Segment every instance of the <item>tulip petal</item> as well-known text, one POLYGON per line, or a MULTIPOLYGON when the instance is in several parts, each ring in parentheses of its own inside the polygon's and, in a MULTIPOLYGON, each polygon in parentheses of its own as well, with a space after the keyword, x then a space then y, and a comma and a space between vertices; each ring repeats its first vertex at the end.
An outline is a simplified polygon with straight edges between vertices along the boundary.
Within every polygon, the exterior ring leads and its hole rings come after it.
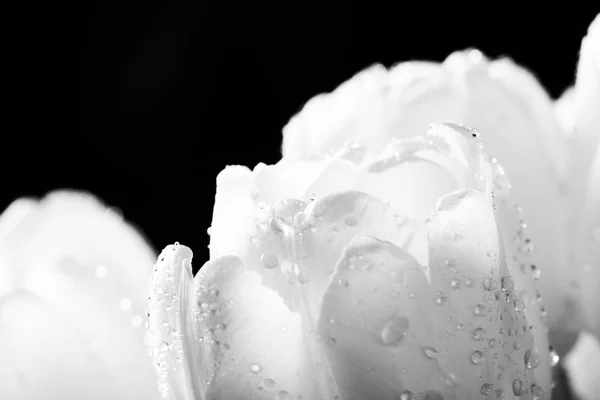
POLYGON ((575 83, 572 96, 570 111, 574 130, 569 135, 571 154, 570 176, 574 178, 570 184, 575 203, 573 207, 577 208, 581 205, 582 197, 585 191, 585 185, 589 176, 589 169, 594 157, 595 150, 600 142, 600 117, 598 111, 600 99, 600 14, 598 14, 590 26, 586 36, 582 41, 575 83))
POLYGON ((348 400, 369 398, 396 399, 403 393, 441 395, 446 399, 478 398, 481 394, 510 398, 514 390, 531 391, 534 384, 536 392, 549 391, 550 381, 547 341, 535 332, 543 330, 530 295, 530 289, 508 266, 488 194, 468 190, 450 194, 440 200, 438 210, 429 222, 430 260, 429 268, 430 280, 412 257, 392 244, 368 237, 358 237, 346 248, 326 289, 317 329, 323 339, 328 357, 343 398, 348 400))
POLYGON ((320 305, 322 294, 334 271, 335 266, 344 249, 357 234, 368 234, 391 242, 402 248, 409 248, 415 232, 414 225, 411 220, 396 212, 385 203, 365 193, 354 191, 346 191, 332 194, 319 199, 309 205, 296 227, 293 257, 292 261, 296 268, 296 278, 299 283, 301 297, 308 302, 308 315, 302 315, 314 326, 320 305))
POLYGON ((598 304, 600 304, 600 292, 597 287, 600 282, 600 141, 596 157, 590 170, 586 202, 582 208, 580 216, 582 223, 581 235, 576 236, 576 249, 580 258, 578 263, 581 267, 578 283, 585 328, 600 338, 600 316, 598 312, 598 304))
POLYGON ((247 242, 246 237, 248 228, 250 224, 249 218, 253 215, 259 194, 253 179, 252 171, 245 167, 239 166, 227 166, 217 177, 217 185, 211 229, 209 250, 211 258, 214 258, 230 254, 240 254, 247 242))
MULTIPOLYGON (((16 291, 0 299, 0 353, 2 357, 0 368, 0 399, 53 399, 78 400, 84 397, 91 400, 100 400, 123 397, 125 387, 116 385, 116 377, 96 354, 87 337, 71 324, 60 311, 33 295, 23 291, 16 291)), ((134 397, 140 394, 129 393, 134 397)))
POLYGON ((210 375, 210 365, 203 346, 197 342, 198 333, 195 329, 196 325, 192 319, 199 312, 193 282, 191 266, 192 253, 189 248, 176 244, 165 248, 159 256, 150 284, 149 304, 150 326, 148 341, 151 346, 158 377, 158 388, 164 400, 204 400, 206 389, 205 381, 210 375))
POLYGON ((241 259, 230 256, 208 261, 195 278, 200 308, 199 328, 203 338, 202 344, 208 351, 207 357, 212 361, 212 375, 206 378, 211 381, 206 388, 208 399, 271 399, 277 396, 284 399, 300 396, 309 399, 320 397, 314 370, 309 367, 310 360, 300 315, 290 311, 276 292, 263 286, 259 275, 253 271, 246 271, 241 259))

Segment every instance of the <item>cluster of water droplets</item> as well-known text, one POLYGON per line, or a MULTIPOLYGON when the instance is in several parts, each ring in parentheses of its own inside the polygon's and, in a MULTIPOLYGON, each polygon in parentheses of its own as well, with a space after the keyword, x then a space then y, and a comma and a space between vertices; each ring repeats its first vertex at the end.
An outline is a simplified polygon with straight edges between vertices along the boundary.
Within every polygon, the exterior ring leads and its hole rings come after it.
MULTIPOLYGON (((545 316, 539 292, 529 293, 515 290, 514 276, 505 272, 500 276, 492 274, 480 281, 457 274, 446 288, 439 288, 433 300, 436 306, 448 307, 449 293, 474 290, 484 293, 479 301, 449 320, 451 334, 468 334, 474 344, 467 357, 474 367, 488 365, 499 371, 495 377, 481 383, 480 395, 500 399, 508 397, 504 384, 505 367, 512 368, 514 378, 510 388, 515 396, 529 395, 535 400, 548 398, 542 387, 533 381, 528 371, 535 371, 540 365, 542 359, 534 341, 522 339, 535 329, 529 320, 528 307, 540 307, 543 327, 545 316), (497 322, 497 331, 489 331, 490 322, 497 322), (522 348, 524 343, 531 343, 528 348, 522 348), (487 321, 480 324, 476 321, 487 321)), ((311 278, 305 264, 309 255, 303 251, 303 236, 309 232, 314 232, 320 221, 319 209, 308 214, 304 211, 316 199, 312 197, 307 200, 286 200, 274 205, 260 204, 253 218, 248 238, 251 250, 256 256, 257 266, 268 271, 280 271, 295 289, 309 282, 311 278)), ((169 335, 159 335, 151 331, 151 335, 160 336, 162 341, 155 349, 153 355, 159 371, 159 386, 165 399, 170 399, 168 379, 169 357, 180 363, 185 357, 183 341, 191 339, 180 328, 166 319, 161 322, 162 329, 169 335)), ((219 312, 218 303, 199 302, 187 310, 182 310, 180 294, 168 290, 175 279, 175 272, 166 267, 164 274, 155 277, 159 283, 153 286, 153 294, 164 311, 176 316, 181 312, 191 312, 194 321, 200 322, 219 312)), ((384 323, 375 339, 379 345, 392 348, 404 345, 406 336, 410 334, 411 322, 407 316, 395 315, 384 323)), ((537 281, 540 277, 540 269, 528 260, 533 246, 526 233, 526 225, 522 220, 514 238, 518 254, 506 254, 513 258, 508 261, 520 266, 520 272, 537 281)), ((494 210, 497 199, 509 197, 506 192, 511 188, 495 158, 486 159, 495 168, 492 195, 494 210)), ((294 396, 284 390, 279 390, 274 377, 261 377, 258 389, 274 393, 277 400, 300 400, 302 396, 294 396)), ((193 339, 211 348, 217 347, 219 352, 228 352, 228 343, 216 341, 214 332, 195 331, 193 339)), ((367 270, 377 267, 377 263, 358 253, 347 256, 348 268, 367 270)), ((398 394, 400 400, 423 399, 443 399, 442 394, 435 390, 413 392, 405 390, 398 394)), ((342 229, 351 229, 360 222, 355 214, 347 213, 338 225, 334 224, 328 228, 334 234, 342 229)), ((437 361, 441 350, 430 346, 422 346, 422 356, 429 360, 437 361)), ((405 296, 407 301, 423 301, 419 293, 397 293, 392 301, 400 301, 400 296, 405 296)), ((248 374, 260 375, 264 372, 259 360, 248 365, 248 374)), ((204 299, 208 291, 214 299, 219 296, 219 287, 203 287, 204 299)), ((343 289, 351 286, 347 279, 339 279, 332 283, 343 289)), ((448 259, 447 265, 451 273, 457 270, 456 260, 448 259)), ((550 349, 551 366, 558 364, 558 356, 550 349)), ((330 345, 340 345, 338 338, 331 336, 325 341, 330 345)), ((212 329, 225 331, 228 327, 222 323, 212 329)), ((362 313, 358 299, 354 306, 357 313, 362 313)), ((450 385, 456 384, 451 373, 447 378, 450 385)), ((406 222, 398 215, 398 226, 402 227, 406 222)), ((521 213, 520 207, 513 205, 517 215, 521 213)), ((204 384, 209 386, 211 377, 207 376, 204 384)), ((391 276, 391 280, 404 279, 400 276, 391 276)), ((475 179, 484 180, 482 176, 476 174, 475 179)), ((455 240, 462 240, 461 234, 457 234, 455 240)), ((430 146, 440 146, 437 142, 431 142, 430 146)), ((331 325, 338 322, 331 318, 331 325)), ((301 293, 294 299, 302 299, 301 293)), ((151 319, 162 317, 149 315, 151 319)), ((327 270, 328 276, 334 271, 327 270)))

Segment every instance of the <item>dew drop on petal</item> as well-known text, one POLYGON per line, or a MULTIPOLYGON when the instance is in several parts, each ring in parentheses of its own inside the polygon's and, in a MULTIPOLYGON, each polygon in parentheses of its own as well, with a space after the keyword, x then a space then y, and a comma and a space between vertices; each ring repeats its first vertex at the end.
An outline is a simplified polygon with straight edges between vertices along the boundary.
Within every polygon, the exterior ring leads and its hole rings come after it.
POLYGON ((550 365, 551 367, 555 367, 559 362, 560 361, 560 357, 553 348, 552 346, 549 346, 550 360, 550 365))
POLYGON ((257 373, 259 373, 262 369, 262 367, 258 364, 254 363, 250 365, 250 371, 256 374, 257 373))
POLYGON ((514 304, 515 310, 515 311, 520 312, 525 310, 526 306, 525 301, 522 299, 517 299, 514 304))
POLYGON ((482 317, 486 315, 485 305, 484 307, 482 304, 478 304, 474 309, 473 313, 474 313, 475 316, 482 317))
POLYGON ((413 392, 407 390, 402 392, 399 397, 399 400, 415 400, 416 398, 413 392))
POLYGON ((282 390, 277 393, 276 400, 293 400, 293 396, 288 392, 284 390, 282 390))
POLYGON ((348 287, 348 281, 345 279, 340 279, 336 282, 339 287, 348 287))
POLYGON ((409 327, 409 323, 407 317, 395 317, 388 321, 382 329, 380 333, 380 339, 383 344, 387 346, 399 346, 403 341, 407 331, 409 327))
POLYGON ((541 269, 539 268, 535 265, 531 265, 531 271, 533 280, 537 281, 538 280, 540 279, 541 275, 541 269))
POLYGON ((443 395, 439 392, 434 390, 430 390, 425 393, 424 400, 443 400, 443 395))
POLYGON ((426 346, 422 348, 424 354, 427 358, 434 359, 434 360, 438 358, 438 351, 432 347, 426 346))
POLYGON ((355 215, 353 214, 346 214, 344 218, 344 221, 346 225, 352 227, 357 225, 358 221, 355 215))
POLYGON ((482 395, 487 395, 491 393, 493 389, 493 387, 492 385, 488 383, 484 383, 481 387, 480 391, 482 395))
POLYGON ((481 328, 477 328, 473 331, 472 335, 474 340, 479 341, 485 340, 486 338, 486 333, 485 329, 481 328))
POLYGON ((526 367, 529 369, 533 369, 537 367, 540 363, 540 356, 536 349, 532 350, 527 350, 524 355, 524 359, 526 367))
POLYGON ((525 392, 522 381, 518 379, 515 379, 512 384, 513 392, 516 396, 522 396, 525 392))
POLYGON ((279 265, 279 261, 276 254, 271 253, 263 253, 261 257, 261 262, 264 268, 268 269, 272 269, 277 267, 279 265))
POLYGON ((506 276, 502 278, 501 283, 502 289, 505 291, 510 291, 514 289, 514 283, 511 277, 506 276))
POLYGON ((534 384, 532 384, 531 389, 532 400, 542 400, 544 395, 544 391, 541 386, 534 384))
POLYGON ((483 282, 483 286, 485 290, 490 291, 492 291, 496 290, 497 286, 497 282, 492 278, 485 278, 483 282))
POLYGON ((482 351, 476 350, 471 355, 471 362, 476 365, 479 365, 484 362, 485 358, 485 357, 482 351))
POLYGON ((445 296, 441 295, 442 296, 438 296, 435 301, 437 305, 443 305, 447 302, 447 298, 445 296))
POLYGON ((276 384, 274 380, 270 378, 265 378, 262 383, 262 386, 267 389, 274 389, 276 386, 276 384))

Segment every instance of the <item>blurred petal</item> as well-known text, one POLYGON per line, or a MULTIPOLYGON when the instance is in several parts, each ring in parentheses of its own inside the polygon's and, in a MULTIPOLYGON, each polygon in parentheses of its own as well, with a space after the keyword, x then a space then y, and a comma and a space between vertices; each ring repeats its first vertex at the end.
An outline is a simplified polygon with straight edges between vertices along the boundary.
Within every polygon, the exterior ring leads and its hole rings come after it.
POLYGON ((580 257, 577 263, 580 267, 578 284, 581 298, 584 321, 584 326, 600 340, 600 315, 597 308, 600 303, 600 292, 598 288, 600 281, 600 141, 596 157, 591 168, 587 188, 586 202, 582 209, 580 216, 582 223, 581 235, 576 236, 576 251, 580 257))
MULTIPOLYGON (((118 377, 97 355, 88 338, 69 322, 60 311, 33 295, 22 291, 16 291, 0 299, 0 353, 2 357, 0 368, 0 398, 17 400, 52 399, 77 400, 82 398, 100 400, 127 396, 127 382, 117 382, 118 377)), ((143 396, 142 392, 129 392, 129 396, 143 396)))
POLYGON ((566 358, 565 362, 572 388, 581 400, 593 400, 597 399, 600 392, 600 345, 597 339, 592 335, 582 332, 576 344, 566 358))
POLYGON ((600 14, 598 14, 588 29, 587 35, 582 41, 571 107, 572 118, 574 122, 574 130, 569 137, 572 152, 571 167, 571 176, 573 177, 572 190, 577 201, 585 190, 581 185, 585 185, 589 174, 589 169, 594 157, 594 152, 600 140, 600 115, 597 110, 600 103, 600 14))
POLYGON ((37 204, 34 200, 22 198, 14 201, 0 215, 0 297, 21 286, 25 273, 24 268, 15 268, 12 262, 12 257, 8 248, 6 239, 11 233, 15 229, 21 224, 24 219, 29 217, 37 212, 37 204))
MULTIPOLYGON (((118 397, 143 396, 148 399, 159 398, 156 389, 147 383, 155 379, 143 340, 144 311, 146 307, 146 288, 139 282, 146 282, 150 275, 153 255, 151 250, 136 230, 123 222, 122 217, 89 195, 65 191, 52 193, 35 205, 28 203, 31 209, 2 239, 3 253, 9 268, 19 271, 13 283, 13 288, 26 290, 60 313, 61 317, 93 350, 97 358, 106 368, 118 397)), ((45 368, 63 368, 59 356, 54 364, 45 368)), ((68 380, 55 385, 68 385, 68 380)), ((40 372, 32 369, 31 374, 40 372)), ((40 330, 40 338, 44 333, 40 330)))

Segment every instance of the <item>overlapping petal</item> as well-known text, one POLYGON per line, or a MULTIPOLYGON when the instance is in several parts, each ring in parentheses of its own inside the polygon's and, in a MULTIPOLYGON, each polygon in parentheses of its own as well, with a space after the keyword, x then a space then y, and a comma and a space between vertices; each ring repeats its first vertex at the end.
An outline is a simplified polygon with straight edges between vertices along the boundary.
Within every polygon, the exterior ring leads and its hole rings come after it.
POLYGON ((381 155, 366 156, 361 147, 349 142, 333 156, 320 161, 310 161, 309 179, 284 184, 286 176, 296 170, 289 160, 253 170, 229 169, 219 177, 211 238, 211 260, 197 273, 195 293, 190 292, 191 270, 181 259, 190 258, 176 245, 161 253, 153 279, 151 311, 155 350, 165 399, 183 387, 182 398, 190 398, 190 393, 207 398, 294 398, 299 395, 312 399, 401 398, 418 394, 459 398, 487 395, 513 397, 528 393, 539 395, 550 390, 550 357, 539 297, 533 283, 537 269, 517 206, 508 196, 509 185, 502 169, 481 151, 476 132, 460 125, 433 126, 423 137, 393 142, 381 155), (180 300, 189 295, 187 305, 180 300), (181 327, 192 326, 190 333, 181 327))
MULTIPOLYGON (((575 340, 579 328, 569 320, 574 301, 570 293, 571 277, 564 266, 568 264, 569 217, 566 205, 565 187, 568 164, 567 143, 555 113, 552 101, 533 75, 508 59, 490 61, 477 50, 452 53, 443 63, 400 63, 387 71, 379 65, 363 71, 330 94, 318 96, 311 100, 299 114, 292 118, 283 131, 283 158, 305 160, 323 157, 349 140, 358 142, 366 148, 367 160, 382 150, 392 138, 409 138, 417 136, 431 123, 454 121, 476 128, 481 134, 480 138, 487 151, 501 162, 511 180, 514 196, 528 222, 530 235, 538 248, 539 266, 546 277, 539 283, 548 305, 548 318, 552 339, 560 353, 565 353, 575 340)), ((371 185, 390 198, 399 193, 394 187, 373 181, 371 185)), ((405 173, 406 179, 415 179, 421 175, 417 171, 405 173)), ((402 169, 396 168, 391 172, 402 178, 402 169)))

